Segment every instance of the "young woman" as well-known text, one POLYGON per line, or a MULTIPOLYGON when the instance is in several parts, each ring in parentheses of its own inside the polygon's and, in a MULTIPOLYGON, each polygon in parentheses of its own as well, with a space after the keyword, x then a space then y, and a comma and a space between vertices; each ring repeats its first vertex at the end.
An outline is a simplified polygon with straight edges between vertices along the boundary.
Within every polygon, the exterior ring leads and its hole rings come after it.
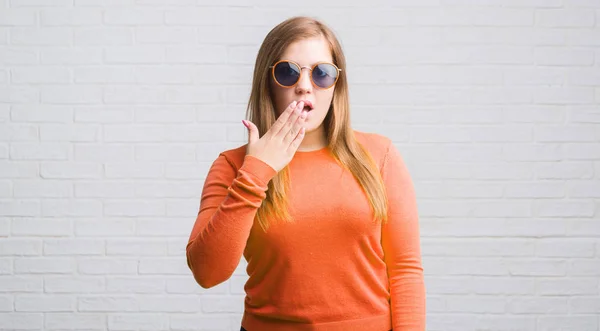
POLYGON ((187 262, 196 281, 205 289, 229 280, 243 255, 248 262, 247 271, 249 278, 244 287, 246 293, 241 330, 256 331, 312 330, 317 331, 348 331, 425 330, 425 288, 421 260, 417 206, 413 184, 402 157, 389 138, 379 134, 356 131, 351 128, 345 59, 340 44, 330 29, 319 21, 308 17, 293 17, 277 25, 266 37, 257 55, 247 117, 248 144, 220 153, 210 168, 202 192, 199 211, 187 245, 187 262))

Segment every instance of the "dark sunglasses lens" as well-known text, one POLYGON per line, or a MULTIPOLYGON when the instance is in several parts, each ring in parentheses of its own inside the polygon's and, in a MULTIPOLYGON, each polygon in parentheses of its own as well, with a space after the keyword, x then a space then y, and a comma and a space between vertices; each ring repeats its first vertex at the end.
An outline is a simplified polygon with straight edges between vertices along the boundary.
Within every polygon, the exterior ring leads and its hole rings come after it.
POLYGON ((278 83, 284 86, 291 86, 295 84, 298 80, 300 75, 300 68, 296 65, 292 63, 288 62, 280 62, 275 66, 274 71, 274 76, 278 83))
POLYGON ((337 68, 331 64, 321 63, 314 68, 312 72, 312 76, 314 83, 318 86, 322 88, 326 88, 330 87, 335 83, 337 78, 338 72, 337 68))

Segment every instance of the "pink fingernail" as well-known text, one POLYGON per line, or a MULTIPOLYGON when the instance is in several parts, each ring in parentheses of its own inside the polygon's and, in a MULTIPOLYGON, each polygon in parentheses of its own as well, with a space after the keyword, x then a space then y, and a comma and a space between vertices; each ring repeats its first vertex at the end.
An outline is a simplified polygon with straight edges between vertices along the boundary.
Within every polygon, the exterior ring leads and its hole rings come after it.
POLYGON ((249 126, 245 120, 242 120, 242 122, 244 125, 245 126, 248 128, 249 128, 249 126))

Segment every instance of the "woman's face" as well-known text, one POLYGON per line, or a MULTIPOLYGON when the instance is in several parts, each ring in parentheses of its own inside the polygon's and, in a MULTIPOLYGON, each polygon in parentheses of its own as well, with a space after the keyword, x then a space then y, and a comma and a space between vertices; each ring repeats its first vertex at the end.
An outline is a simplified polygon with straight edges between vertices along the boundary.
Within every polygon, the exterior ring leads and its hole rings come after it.
MULTIPOLYGON (((327 89, 323 89, 317 88, 311 83, 310 72, 307 68, 303 68, 300 79, 294 87, 289 88, 285 88, 277 84, 270 74, 270 85, 272 92, 276 109, 277 117, 285 110, 292 101, 308 100, 312 103, 313 108, 309 113, 305 123, 306 133, 313 131, 320 127, 323 121, 326 116, 332 101, 335 85, 327 89)), ((323 37, 303 39, 290 44, 282 55, 280 60, 289 60, 295 62, 302 67, 311 67, 318 62, 328 62, 333 63, 332 56, 328 45, 323 37)))

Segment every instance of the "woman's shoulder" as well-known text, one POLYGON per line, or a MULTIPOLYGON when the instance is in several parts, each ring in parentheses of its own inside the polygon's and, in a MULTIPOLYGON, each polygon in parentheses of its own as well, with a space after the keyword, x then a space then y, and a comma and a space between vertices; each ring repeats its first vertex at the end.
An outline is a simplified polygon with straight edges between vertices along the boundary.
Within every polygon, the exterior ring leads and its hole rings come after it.
POLYGON ((378 133, 353 130, 355 134, 356 140, 360 143, 371 153, 374 158, 381 161, 387 152, 389 147, 392 142, 391 139, 384 135, 378 133))
POLYGON ((217 159, 222 158, 228 162, 235 170, 239 169, 244 161, 246 154, 246 150, 247 144, 245 144, 240 146, 232 148, 226 149, 220 152, 217 159))

